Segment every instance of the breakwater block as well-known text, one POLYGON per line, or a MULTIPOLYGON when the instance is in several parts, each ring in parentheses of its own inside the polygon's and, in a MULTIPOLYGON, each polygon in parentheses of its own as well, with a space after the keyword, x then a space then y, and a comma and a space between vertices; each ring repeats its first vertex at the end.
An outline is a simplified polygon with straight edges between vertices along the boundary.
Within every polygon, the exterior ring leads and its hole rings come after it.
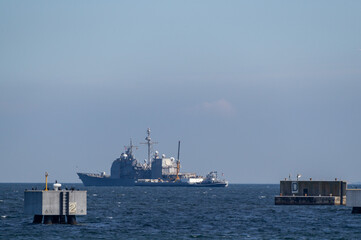
POLYGON ((351 207, 352 207, 352 214, 361 214, 361 189, 347 189, 346 194, 347 197, 347 201, 346 206, 351 207))
POLYGON ((25 190, 24 195, 24 214, 34 215, 33 223, 55 224, 59 223, 62 224, 67 222, 69 224, 76 224, 76 215, 87 215, 87 191, 71 190, 51 190, 47 191, 43 190, 25 190))
POLYGON ((346 196, 347 182, 335 179, 335 181, 313 181, 312 178, 308 181, 301 181, 297 179, 296 181, 290 180, 285 179, 284 181, 280 181, 280 195, 275 197, 275 204, 278 205, 346 205, 346 196))

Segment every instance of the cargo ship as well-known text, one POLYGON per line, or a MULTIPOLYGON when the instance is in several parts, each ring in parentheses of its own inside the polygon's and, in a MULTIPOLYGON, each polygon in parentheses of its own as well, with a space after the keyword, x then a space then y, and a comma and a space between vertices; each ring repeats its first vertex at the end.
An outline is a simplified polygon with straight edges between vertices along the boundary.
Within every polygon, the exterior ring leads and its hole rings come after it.
POLYGON ((215 171, 211 172, 205 177, 201 177, 194 173, 180 173, 180 140, 178 143, 178 151, 177 160, 173 157, 168 158, 163 154, 161 157, 157 150, 152 155, 151 150, 153 145, 158 142, 153 142, 150 136, 151 131, 148 127, 147 132, 146 142, 141 144, 146 144, 148 147, 148 159, 141 163, 134 157, 133 150, 137 146, 134 146, 131 139, 129 146, 126 146, 126 151, 120 155, 120 157, 113 161, 110 174, 108 176, 105 172, 99 173, 77 173, 80 179, 85 186, 155 186, 178 187, 228 187, 228 181, 218 179, 217 172, 215 171))

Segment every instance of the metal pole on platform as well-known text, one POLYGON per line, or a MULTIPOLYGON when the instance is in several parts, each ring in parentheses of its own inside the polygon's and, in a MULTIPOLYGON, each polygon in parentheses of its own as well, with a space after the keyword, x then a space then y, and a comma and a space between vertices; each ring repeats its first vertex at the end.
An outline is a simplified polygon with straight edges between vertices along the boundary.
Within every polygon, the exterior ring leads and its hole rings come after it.
POLYGON ((45 187, 45 191, 48 191, 47 184, 48 177, 48 173, 46 171, 45 173, 45 185, 46 183, 45 187))

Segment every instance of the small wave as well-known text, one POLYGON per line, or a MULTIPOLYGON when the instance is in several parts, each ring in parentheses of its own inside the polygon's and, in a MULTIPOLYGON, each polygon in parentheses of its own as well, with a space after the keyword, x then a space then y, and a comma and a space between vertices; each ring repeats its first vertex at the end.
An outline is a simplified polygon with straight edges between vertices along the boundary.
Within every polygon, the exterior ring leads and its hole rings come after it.
POLYGON ((109 219, 113 219, 113 217, 106 217, 109 219))
POLYGON ((1 218, 7 218, 7 216, 6 215, 2 215, 1 218))
POLYGON ((0 199, 0 202, 3 202, 5 200, 0 199))
POLYGON ((263 199, 267 197, 265 196, 259 196, 259 199, 263 199))
POLYGON ((92 196, 99 196, 97 194, 93 194, 92 196))

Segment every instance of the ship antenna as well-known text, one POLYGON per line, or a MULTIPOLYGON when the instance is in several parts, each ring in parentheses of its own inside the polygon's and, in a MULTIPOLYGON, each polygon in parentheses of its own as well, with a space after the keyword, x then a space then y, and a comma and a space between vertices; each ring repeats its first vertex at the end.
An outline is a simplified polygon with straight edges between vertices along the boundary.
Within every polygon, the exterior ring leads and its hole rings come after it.
POLYGON ((137 150, 138 146, 133 145, 132 140, 132 138, 130 138, 130 145, 129 146, 125 146, 125 148, 129 149, 129 152, 131 156, 133 153, 133 148, 136 148, 137 150))
POLYGON ((147 137, 144 139, 148 142, 144 143, 140 143, 143 144, 147 144, 148 146, 148 163, 151 168, 151 147, 153 144, 157 144, 159 142, 152 142, 151 139, 150 135, 151 131, 149 127, 147 130, 147 137))
POLYGON ((130 150, 130 155, 132 155, 132 147, 133 149, 132 139, 130 137, 130 148, 129 146, 130 150))

